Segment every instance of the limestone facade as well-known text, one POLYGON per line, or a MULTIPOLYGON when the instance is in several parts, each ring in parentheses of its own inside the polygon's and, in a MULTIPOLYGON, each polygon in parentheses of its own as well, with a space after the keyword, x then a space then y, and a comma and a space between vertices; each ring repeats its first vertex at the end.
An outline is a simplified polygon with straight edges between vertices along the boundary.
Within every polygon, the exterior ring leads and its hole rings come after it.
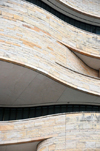
POLYGON ((1 146, 7 144, 23 143, 33 141, 42 141, 38 144, 37 149, 37 151, 84 151, 82 150, 89 151, 99 151, 100 149, 100 114, 98 113, 72 113, 68 114, 60 114, 48 116, 37 118, 16 121, 0 122, 0 144, 1 146))
MULTIPOLYGON (((94 95, 100 96, 100 78, 98 77, 99 73, 97 70, 91 68, 87 65, 79 58, 75 55, 74 51, 75 52, 94 58, 100 59, 100 36, 77 28, 61 20, 55 16, 43 9, 33 4, 26 1, 20 0, 1 0, 0 3, 0 60, 17 64, 24 67, 29 68, 37 72, 37 71, 55 80, 59 83, 72 87, 78 91, 82 91, 91 94, 91 98, 94 95)), ((100 151, 100 113, 85 113, 79 112, 81 113, 66 113, 54 115, 50 115, 42 117, 23 120, 10 121, 6 121, 0 122, 0 146, 22 143, 40 141, 37 147, 37 151, 100 151)), ((81 11, 86 11, 86 0, 80 2, 80 9, 84 9, 81 11)), ((94 8, 96 10, 94 15, 99 15, 99 1, 95 1, 94 3, 98 3, 98 7, 94 8)), ((71 0, 69 5, 74 5, 73 0, 71 0)), ((93 1, 89 0, 89 4, 92 5, 93 1)), ((78 7, 77 3, 80 1, 74 1, 77 7, 78 7)), ((65 0, 61 1, 66 3, 70 1, 65 0)), ((90 7, 87 13, 91 13, 90 7)))
POLYGON ((94 16, 100 18, 100 1, 98 0, 87 0, 89 1, 85 0, 75 0, 77 1, 72 0, 68 1, 69 0, 58 0, 61 2, 74 9, 77 11, 81 12, 79 13, 84 13, 90 15, 90 16, 94 16))
POLYGON ((1 48, 0 52, 0 56, 1 60, 3 60, 17 63, 18 64, 23 65, 42 72, 51 77, 61 82, 70 86, 93 94, 100 95, 100 88, 99 90, 100 84, 99 79, 94 77, 98 77, 98 72, 92 69, 87 66, 77 57, 76 57, 74 53, 69 50, 69 47, 74 50, 84 54, 99 58, 100 50, 99 51, 100 45, 100 35, 92 34, 74 27, 64 22, 55 16, 41 8, 37 6, 27 2, 21 0, 17 1, 13 0, 8 1, 6 0, 0 2, 1 6, 0 7, 0 22, 1 20, 0 29, 0 38, 1 36, 0 45, 1 48), (84 79, 86 81, 84 84, 84 79), (73 76, 75 77, 73 80, 73 76))

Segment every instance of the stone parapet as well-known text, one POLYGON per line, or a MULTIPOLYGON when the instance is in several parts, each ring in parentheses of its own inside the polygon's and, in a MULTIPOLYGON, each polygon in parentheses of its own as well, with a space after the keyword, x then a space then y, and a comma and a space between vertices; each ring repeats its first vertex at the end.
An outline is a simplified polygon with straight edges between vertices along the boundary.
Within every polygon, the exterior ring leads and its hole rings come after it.
POLYGON ((23 143, 33 141, 41 141, 38 145, 37 150, 40 151, 52 151, 50 150, 59 151, 73 151, 71 150, 80 151, 84 151, 82 150, 91 151, 89 150, 98 151, 100 150, 100 123, 100 113, 73 113, 69 114, 60 114, 42 117, 38 118, 15 121, 5 122, 0 122, 0 146, 8 144, 10 145, 12 144, 23 143))
POLYGON ((100 18, 100 1, 98 0, 87 0, 89 1, 85 0, 69 0, 71 1, 67 0, 56 0, 60 2, 61 2, 67 6, 73 9, 75 9, 75 10, 80 12, 81 13, 96 17, 96 18, 100 18))
POLYGON ((100 36, 83 31, 68 24, 59 19, 38 6, 32 4, 21 0, 17 1, 12 0, 6 1, 8 0, 1 0, 0 3, 1 4, 0 9, 0 22, 1 20, 0 29, 0 48, 1 46, 0 55, 0 59, 3 60, 17 63, 18 64, 26 66, 39 71, 65 84, 78 89, 84 91, 98 95, 100 95, 100 83, 98 78, 92 78, 94 77, 98 77, 98 72, 90 68, 86 65, 72 52, 68 49, 70 48, 81 53, 95 57, 100 57, 100 51, 99 53, 100 43, 100 36))

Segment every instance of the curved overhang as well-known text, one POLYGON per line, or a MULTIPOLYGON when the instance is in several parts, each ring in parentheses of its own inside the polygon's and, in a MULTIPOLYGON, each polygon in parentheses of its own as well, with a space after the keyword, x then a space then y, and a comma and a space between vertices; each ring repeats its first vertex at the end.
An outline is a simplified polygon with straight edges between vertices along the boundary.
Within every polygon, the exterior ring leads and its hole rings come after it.
POLYGON ((1 61, 1 71, 3 71, 1 75, 2 88, 1 93, 1 106, 20 106, 18 105, 25 106, 40 105, 48 103, 49 104, 66 103, 67 101, 71 103, 76 103, 83 102, 87 104, 99 104, 100 88, 100 82, 98 76, 98 72, 92 69, 87 66, 82 62, 78 60, 76 56, 72 54, 68 48, 74 49, 78 49, 83 54, 95 57, 100 58, 100 36, 83 31, 68 24, 49 13, 43 9, 33 4, 21 1, 21 2, 16 1, 11 3, 12 5, 6 6, 2 5, 0 14, 0 20, 3 24, 0 24, 0 34, 1 38, 0 43, 1 50, 0 51, 0 60, 8 61, 14 63, 28 67, 37 71, 33 71, 26 68, 15 65, 9 64, 1 61), (24 69, 26 74, 25 80, 24 78, 24 69), (29 80, 33 80, 32 85, 29 82, 29 80), (11 73, 7 70, 11 67, 11 73), (23 79, 20 79, 21 73, 23 78, 23 79), (15 8, 18 5, 19 10, 15 8), (8 79, 8 73, 11 74, 8 79), (42 73, 38 75, 38 71, 42 73), (66 102, 66 97, 69 98, 66 102), (32 94, 34 89, 34 95, 32 94), (36 81, 34 81, 35 76, 36 81), (70 86, 70 88, 65 86, 70 86), (10 99, 10 104, 8 103, 10 99), (9 10, 9 13, 6 11, 9 10), (36 85, 33 83, 36 82, 36 85), (70 94, 73 93, 73 96, 70 94), (41 87, 38 86, 41 85, 41 87), (74 99, 77 98, 77 100, 74 99))
POLYGON ((4 6, 0 7, 1 13, 0 17, 1 15, 0 21, 1 19, 2 24, 0 24, 1 31, 0 32, 1 40, 0 40, 3 44, 2 46, 1 44, 2 50, 8 49, 6 45, 11 45, 18 46, 19 48, 24 44, 31 47, 35 46, 42 47, 40 46, 40 42, 39 42, 42 35, 48 38, 49 39, 53 39, 53 37, 56 42, 59 42, 65 45, 72 50, 83 54, 92 57, 100 59, 100 36, 80 29, 73 26, 61 20, 55 16, 51 14, 45 10, 40 8, 37 6, 21 1, 24 2, 20 4, 18 3, 20 9, 21 9, 26 12, 19 12, 15 8, 17 4, 17 2, 13 4, 14 8, 7 7, 6 11, 4 6), (7 10, 9 10, 9 13, 7 13, 7 10), (23 5, 25 7, 22 9, 23 5), (35 44, 34 43, 32 43, 34 40, 35 44), (38 46, 36 43, 38 43, 38 46), (42 20, 41 18, 42 15, 42 20))
POLYGON ((1 70, 0 79, 0 98, 1 98, 0 102, 0 106, 19 107, 31 106, 35 106, 59 104, 84 104, 99 105, 100 103, 100 96, 99 87, 100 85, 98 79, 93 79, 93 78, 78 74, 78 78, 76 73, 71 71, 68 72, 73 74, 71 75, 66 74, 66 69, 59 68, 59 72, 63 73, 62 74, 61 77, 54 76, 53 74, 48 74, 44 71, 38 68, 39 69, 33 68, 31 66, 31 69, 17 65, 11 63, 3 62, 5 61, 0 61, 0 72, 1 70), (82 76, 83 78, 83 85, 82 82, 82 76), (97 85, 96 87, 95 83, 96 81, 97 85), (90 92, 91 94, 87 93, 85 92, 90 92), (89 91, 88 87, 89 88, 91 89, 89 91), (98 95, 93 95, 93 94, 97 94, 98 95))
POLYGON ((98 3, 94 1, 91 2, 89 1, 87 6, 87 1, 86 3, 81 1, 80 3, 80 0, 76 1, 70 0, 72 1, 62 0, 41 0, 44 2, 59 12, 60 12, 65 15, 80 21, 94 25, 100 26, 100 4, 99 0, 98 1, 98 3), (91 7, 91 3, 92 3, 92 7, 91 7), (91 10, 90 7, 92 8, 91 10))
POLYGON ((87 56, 80 53, 78 53, 74 51, 75 54, 82 60, 83 60, 83 62, 87 64, 90 68, 92 68, 96 70, 99 70, 100 68, 100 59, 87 56))
MULTIPOLYGON (((20 150, 25 151, 36 151, 37 149, 37 147, 40 142, 41 141, 32 142, 28 142, 28 141, 24 143, 19 142, 21 143, 12 144, 0 145, 0 150, 3 151, 22 151, 20 150)), ((11 140, 11 142, 12 142, 12 141, 11 140)))

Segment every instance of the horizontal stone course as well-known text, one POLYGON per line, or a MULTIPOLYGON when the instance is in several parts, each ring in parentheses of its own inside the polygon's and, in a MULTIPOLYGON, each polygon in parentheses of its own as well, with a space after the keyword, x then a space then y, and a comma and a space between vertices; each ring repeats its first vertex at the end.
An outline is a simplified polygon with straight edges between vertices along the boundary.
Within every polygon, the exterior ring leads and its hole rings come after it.
POLYGON ((99 130, 97 126, 97 125, 100 125, 99 122, 98 120, 100 116, 100 113, 79 113, 69 114, 65 113, 63 114, 51 115, 43 117, 29 119, 23 120, 13 121, 7 122, 9 121, 1 122, 0 121, 0 126, 5 127, 2 129, 0 129, 0 145, 13 144, 32 141, 41 141, 38 145, 37 150, 40 151, 49 151, 47 150, 53 151, 51 150, 58 151, 73 150, 77 151, 92 150, 92 149, 95 151, 100 150, 100 126, 99 126, 99 130), (83 129, 81 129, 76 125, 81 125, 83 129), (91 127, 91 125, 96 125, 95 127, 91 127), (68 129, 68 125, 70 125, 70 129, 68 129), (83 126, 88 124, 88 128, 87 126, 83 126), (86 119, 84 120, 81 119, 86 119), (49 123, 50 125, 47 124, 49 123))
POLYGON ((77 11, 81 11, 79 12, 84 13, 92 16, 99 17, 100 17, 100 1, 98 0, 87 0, 89 1, 85 0, 74 0, 76 1, 72 0, 68 1, 70 0, 56 0, 63 3, 65 4, 65 5, 70 7, 76 10, 77 11))
POLYGON ((6 0, 0 2, 1 5, 0 10, 0 20, 2 24, 0 24, 0 48, 1 46, 0 54, 0 58, 6 60, 30 67, 40 71, 63 83, 75 88, 98 95, 100 95, 100 88, 99 90, 100 84, 99 79, 94 79, 93 77, 98 77, 98 72, 92 69, 87 66, 72 52, 67 48, 67 44, 73 47, 78 48, 82 53, 83 51, 87 54, 90 53, 90 55, 95 55, 99 56, 99 48, 100 43, 99 42, 100 36, 88 33, 69 25, 46 11, 30 3, 23 1, 6 0), (58 62, 65 67, 63 67, 57 64, 58 62), (87 77, 91 75, 92 77, 87 77), (9 8, 8 6, 9 3, 9 8))

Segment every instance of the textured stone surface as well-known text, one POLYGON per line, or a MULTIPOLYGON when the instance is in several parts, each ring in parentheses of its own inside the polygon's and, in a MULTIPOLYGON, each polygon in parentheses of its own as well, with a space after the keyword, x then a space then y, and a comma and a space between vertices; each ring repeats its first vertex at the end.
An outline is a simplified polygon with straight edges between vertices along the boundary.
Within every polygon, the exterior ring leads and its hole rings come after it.
POLYGON ((68 6, 73 8, 81 12, 86 13, 92 16, 92 15, 98 17, 100 17, 100 1, 98 0, 69 0, 71 1, 67 0, 58 0, 60 1, 67 5, 68 6))
POLYGON ((78 58, 65 46, 61 43, 63 42, 73 47, 78 48, 81 52, 83 51, 92 55, 98 55, 99 57, 99 53, 100 43, 99 42, 100 36, 99 36, 82 31, 74 27, 67 24, 51 14, 44 10, 30 3, 25 2, 21 0, 17 1, 12 0, 6 1, 8 0, 1 0, 0 3, 1 4, 0 9, 1 14, 0 17, 1 24, 0 25, 0 58, 6 60, 18 63, 19 64, 25 65, 38 70, 66 84, 78 89, 92 93, 100 95, 100 83, 98 79, 93 79, 92 77, 88 77, 81 74, 77 73, 78 72, 91 76, 98 76, 98 72, 92 69, 87 66, 78 58), (68 68, 67 69, 57 64, 58 62, 68 68))
MULTIPOLYGON (((27 45, 28 46, 35 46, 34 43, 31 43, 31 38, 27 40, 24 39, 25 35, 24 33, 20 35, 22 38, 18 36, 19 30, 20 32, 24 31, 29 30, 34 32, 34 30, 40 34, 41 35, 45 34, 45 36, 48 35, 49 37, 53 37, 57 40, 64 43, 74 49, 76 49, 76 50, 86 54, 91 55, 98 57, 100 57, 100 36, 98 36, 94 34, 83 31, 80 29, 74 27, 62 21, 56 17, 44 10, 39 8, 34 5, 30 3, 25 2, 21 0, 20 1, 8 0, 10 1, 5 0, 1 0, 0 3, 1 4, 0 7, 1 17, 0 19, 2 23, 0 27, 4 31, 3 33, 2 31, 0 36, 5 36, 7 35, 7 33, 11 34, 6 37, 9 39, 10 37, 8 36, 15 35, 14 37, 11 37, 12 38, 16 39, 16 42, 13 40, 13 43, 10 43, 9 40, 7 42, 6 44, 10 44, 15 46, 19 43, 19 47, 22 46, 21 43, 23 44, 23 43, 27 45), (10 26, 8 28, 8 24, 9 22, 10 26), (14 34, 14 33, 16 30, 16 35, 14 34), (4 26, 6 29, 4 30, 4 26), (8 5, 11 4, 10 6, 8 5), (6 27, 5 25, 6 23, 6 27), (10 32, 11 29, 11 33, 10 32)), ((2 37, 1 40, 5 42, 4 38, 2 37)), ((39 42, 36 44, 40 47, 39 42)), ((28 36, 31 35, 29 32, 28 36)))
POLYGON ((69 114, 63 114, 53 115, 37 118, 23 120, 6 122, 0 122, 0 138, 0 145, 3 145, 15 143, 15 144, 20 142, 38 141, 43 140, 38 145, 37 150, 40 151, 75 151, 82 151, 87 150, 85 151, 91 150, 95 151, 100 150, 100 113, 73 113, 69 114), (3 128, 1 128, 1 127, 5 127, 3 128))

